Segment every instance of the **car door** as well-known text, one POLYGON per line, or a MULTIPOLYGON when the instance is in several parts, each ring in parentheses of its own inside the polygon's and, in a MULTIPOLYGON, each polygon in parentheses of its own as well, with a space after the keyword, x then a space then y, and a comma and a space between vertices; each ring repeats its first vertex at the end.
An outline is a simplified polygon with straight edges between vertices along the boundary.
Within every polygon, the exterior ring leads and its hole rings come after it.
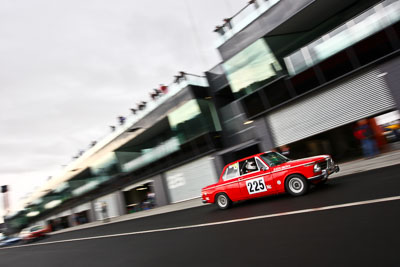
POLYGON ((268 195, 274 193, 276 193, 276 188, 274 183, 273 182, 275 177, 274 176, 272 173, 272 169, 266 164, 258 157, 255 157, 256 162, 260 170, 260 171, 263 175, 264 180, 268 193, 268 195))
POLYGON ((241 199, 241 193, 239 188, 238 179, 240 177, 239 170, 239 163, 237 162, 231 164, 227 166, 224 173, 222 176, 223 183, 222 181, 221 186, 221 190, 227 193, 229 197, 232 201, 237 201, 241 199))
POLYGON ((241 193, 243 199, 253 198, 268 195, 272 193, 273 191, 271 180, 271 175, 269 169, 265 164, 261 165, 262 162, 258 163, 257 157, 253 157, 239 162, 239 166, 240 176, 238 180, 241 193))

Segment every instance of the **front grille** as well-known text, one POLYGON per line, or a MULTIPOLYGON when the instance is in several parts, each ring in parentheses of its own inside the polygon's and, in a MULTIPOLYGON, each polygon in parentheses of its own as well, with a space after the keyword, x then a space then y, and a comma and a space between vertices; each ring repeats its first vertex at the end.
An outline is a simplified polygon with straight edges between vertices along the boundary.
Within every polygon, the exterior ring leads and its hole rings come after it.
POLYGON ((319 162, 319 164, 322 170, 324 170, 328 168, 328 162, 326 161, 322 161, 324 162, 319 162))

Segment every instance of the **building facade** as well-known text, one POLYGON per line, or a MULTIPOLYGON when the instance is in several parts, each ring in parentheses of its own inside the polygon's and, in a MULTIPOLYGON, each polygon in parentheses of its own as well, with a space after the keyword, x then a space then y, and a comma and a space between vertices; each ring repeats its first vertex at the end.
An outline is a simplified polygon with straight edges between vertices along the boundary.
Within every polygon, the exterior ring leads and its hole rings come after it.
MULTIPOLYGON (((361 156, 360 144, 353 135, 354 125, 358 120, 367 119, 374 125, 376 116, 398 110, 400 106, 400 21, 400 1, 354 0, 343 1, 327 0, 253 0, 239 13, 217 28, 219 52, 223 61, 205 73, 206 77, 184 75, 169 87, 167 91, 125 122, 103 141, 97 144, 70 165, 58 176, 52 179, 23 203, 23 208, 6 218, 7 226, 16 231, 28 225, 37 223, 50 224, 54 230, 170 204, 199 197, 201 188, 216 181, 224 165, 240 158, 266 150, 289 148, 292 158, 328 153, 339 161, 361 156)), ((379 127, 375 127, 377 137, 380 133, 379 127)))
MULTIPOLYGON (((266 1, 258 0, 250 3, 245 9, 246 19, 240 16, 228 19, 224 25, 216 28, 220 38, 218 50, 224 61, 206 73, 210 83, 222 124, 224 145, 232 149, 220 152, 222 165, 232 160, 232 157, 245 156, 255 152, 290 147, 290 153, 294 158, 324 153, 331 154, 339 161, 361 156, 360 143, 353 137, 353 130, 356 122, 362 119, 370 119, 370 124, 375 125, 374 117, 399 109, 400 103, 398 82, 400 37, 399 27, 400 11, 399 1, 320 1, 310 0, 292 1, 276 0, 266 1)), ((384 144, 378 143, 383 150, 384 144)), ((383 133, 376 132, 377 137, 383 133)), ((379 131, 379 126, 373 129, 379 131)))
POLYGON ((207 81, 205 77, 185 74, 179 81, 165 88, 164 93, 153 100, 143 110, 138 111, 105 139, 97 144, 73 162, 58 176, 52 179, 25 201, 24 208, 6 218, 9 227, 15 230, 34 224, 50 225, 53 231, 77 225, 158 207, 199 197, 201 188, 217 180, 212 153, 220 149, 220 136, 221 128, 215 106, 211 100, 207 81))

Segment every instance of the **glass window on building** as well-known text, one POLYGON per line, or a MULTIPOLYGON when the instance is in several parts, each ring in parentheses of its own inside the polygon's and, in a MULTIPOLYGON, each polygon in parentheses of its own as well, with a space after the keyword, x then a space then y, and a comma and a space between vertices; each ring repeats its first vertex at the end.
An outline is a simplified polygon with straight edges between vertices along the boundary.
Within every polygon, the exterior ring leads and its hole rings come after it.
POLYGON ((400 2, 396 1, 386 0, 364 12, 329 32, 323 37, 317 39, 301 49, 296 51, 284 59, 288 70, 291 75, 295 75, 304 70, 338 53, 362 40, 367 38, 380 31, 386 27, 400 20, 400 2), (303 57, 305 52, 310 55, 309 63, 305 57, 303 57))
POLYGON ((168 115, 169 124, 171 128, 174 133, 178 138, 181 143, 183 143, 201 134, 212 131, 220 130, 220 127, 216 112, 210 105, 207 101, 203 100, 196 100, 194 99, 187 102, 173 111, 168 115))
POLYGON ((209 144, 204 136, 208 133, 220 131, 221 129, 216 110, 211 101, 200 99, 192 99, 175 108, 164 119, 145 131, 140 138, 140 142, 133 141, 123 149, 117 152, 117 156, 121 163, 122 169, 125 172, 134 171, 158 160, 180 150, 187 152, 188 147, 190 151, 194 145, 199 152, 202 149, 206 149, 209 144), (193 142, 190 144, 187 142, 193 142))
POLYGON ((180 124, 184 123, 192 119, 201 115, 201 111, 199 105, 193 100, 187 102, 183 105, 169 114, 168 117, 169 123, 172 129, 177 128, 178 128, 180 124))
POLYGON ((91 170, 94 175, 99 176, 108 176, 119 173, 120 171, 120 167, 115 153, 114 152, 111 152, 104 154, 101 158, 93 163, 90 167, 91 170))
POLYGON ((248 47, 223 64, 226 73, 233 93, 234 93, 235 97, 239 97, 248 94, 252 92, 271 80, 271 78, 275 77, 282 68, 267 44, 264 39, 259 39, 248 47))

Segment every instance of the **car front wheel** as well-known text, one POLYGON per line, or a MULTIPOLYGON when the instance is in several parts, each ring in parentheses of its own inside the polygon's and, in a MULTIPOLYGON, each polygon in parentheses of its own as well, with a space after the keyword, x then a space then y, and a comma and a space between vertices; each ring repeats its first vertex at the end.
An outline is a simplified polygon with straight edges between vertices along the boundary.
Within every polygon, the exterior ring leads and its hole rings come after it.
POLYGON ((225 193, 221 193, 216 196, 216 203, 219 209, 223 209, 221 210, 227 209, 231 206, 232 202, 229 198, 225 193))
POLYGON ((285 184, 286 191, 290 194, 294 196, 300 196, 306 194, 308 190, 309 186, 309 185, 303 176, 302 176, 298 174, 293 174, 295 175, 291 175, 286 179, 285 184))

